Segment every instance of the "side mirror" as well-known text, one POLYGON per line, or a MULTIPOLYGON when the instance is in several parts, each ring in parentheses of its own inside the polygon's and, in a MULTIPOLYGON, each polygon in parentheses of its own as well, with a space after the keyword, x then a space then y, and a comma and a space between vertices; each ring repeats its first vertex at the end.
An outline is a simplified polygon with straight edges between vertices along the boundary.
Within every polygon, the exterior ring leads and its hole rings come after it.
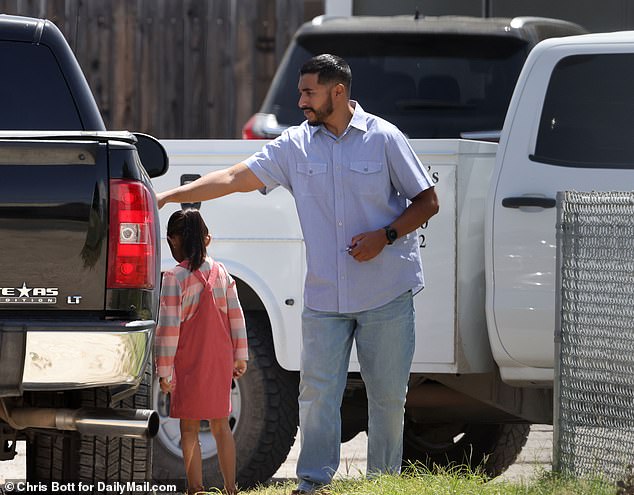
POLYGON ((136 146, 139 157, 143 166, 151 178, 158 177, 166 173, 168 169, 169 163, 167 152, 157 139, 149 135, 140 133, 133 133, 137 140, 136 146))

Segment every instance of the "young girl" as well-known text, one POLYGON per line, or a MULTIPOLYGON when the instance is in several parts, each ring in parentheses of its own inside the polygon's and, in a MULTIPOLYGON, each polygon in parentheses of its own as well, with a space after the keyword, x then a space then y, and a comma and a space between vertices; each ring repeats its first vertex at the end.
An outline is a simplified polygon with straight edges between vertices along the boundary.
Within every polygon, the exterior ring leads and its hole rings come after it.
POLYGON ((157 371, 162 392, 171 394, 170 417, 180 418, 181 441, 189 494, 203 489, 201 452, 198 437, 200 420, 208 418, 217 446, 219 462, 226 494, 236 494, 235 475, 236 469, 235 446, 228 420, 232 378, 240 378, 246 371, 248 354, 245 324, 234 281, 223 265, 206 256, 206 248, 212 239, 198 210, 176 211, 168 221, 167 238, 173 257, 180 264, 164 273, 160 299, 160 310, 156 341, 157 371))

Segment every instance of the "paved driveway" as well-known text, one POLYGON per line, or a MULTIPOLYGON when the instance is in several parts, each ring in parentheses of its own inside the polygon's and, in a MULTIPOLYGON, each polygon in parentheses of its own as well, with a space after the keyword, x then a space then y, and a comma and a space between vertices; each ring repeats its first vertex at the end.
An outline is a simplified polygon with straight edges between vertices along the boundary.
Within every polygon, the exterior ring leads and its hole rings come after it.
MULTIPOLYGON (((546 425, 533 425, 527 443, 516 463, 512 466, 502 475, 501 479, 514 481, 532 478, 537 471, 541 469, 550 470, 552 461, 552 426, 546 425)), ((341 464, 337 476, 358 476, 365 473, 367 437, 363 432, 350 441, 342 445, 341 456, 341 464)), ((0 483, 7 479, 25 479, 25 442, 19 442, 18 449, 18 456, 12 461, 0 462, 0 483)), ((295 465, 297 461, 299 450, 299 442, 295 443, 287 459, 274 476, 275 480, 295 479, 295 465)))
MULTIPOLYGON (((517 481, 521 479, 530 479, 540 469, 550 470, 552 463, 552 452, 553 430, 551 425, 533 425, 526 444, 516 463, 507 470, 500 478, 501 480, 517 481)), ((366 433, 361 433, 350 441, 342 445, 341 454, 341 463, 337 475, 342 477, 355 476, 365 473, 367 438, 366 433)), ((275 474, 274 479, 282 481, 295 478, 295 467, 299 452, 299 440, 292 448, 286 461, 275 474)))

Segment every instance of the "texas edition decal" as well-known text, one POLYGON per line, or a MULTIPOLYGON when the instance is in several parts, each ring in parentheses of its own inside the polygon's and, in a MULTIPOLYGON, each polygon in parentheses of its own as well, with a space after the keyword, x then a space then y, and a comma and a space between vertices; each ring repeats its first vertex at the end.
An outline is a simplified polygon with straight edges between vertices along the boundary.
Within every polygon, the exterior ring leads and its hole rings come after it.
POLYGON ((59 288, 27 287, 26 282, 24 282, 21 288, 16 288, 6 287, 0 288, 0 304, 56 304, 59 292, 59 288))

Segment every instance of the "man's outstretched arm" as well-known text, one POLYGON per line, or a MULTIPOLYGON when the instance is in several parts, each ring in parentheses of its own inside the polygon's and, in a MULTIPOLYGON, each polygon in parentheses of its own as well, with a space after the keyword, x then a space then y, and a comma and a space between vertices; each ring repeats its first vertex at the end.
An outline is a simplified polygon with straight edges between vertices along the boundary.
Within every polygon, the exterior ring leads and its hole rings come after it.
POLYGON ((188 203, 199 202, 220 197, 236 192, 248 192, 262 188, 265 186, 255 174, 243 163, 239 163, 228 168, 212 172, 205 175, 195 181, 161 193, 157 193, 158 207, 161 208, 167 203, 188 203))

